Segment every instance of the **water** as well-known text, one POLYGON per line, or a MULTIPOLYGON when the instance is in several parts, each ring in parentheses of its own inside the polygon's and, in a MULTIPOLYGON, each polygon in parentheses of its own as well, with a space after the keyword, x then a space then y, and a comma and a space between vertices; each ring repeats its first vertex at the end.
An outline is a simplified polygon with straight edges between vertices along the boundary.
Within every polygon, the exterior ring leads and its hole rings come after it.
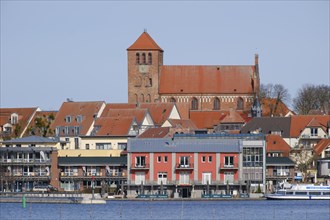
POLYGON ((330 220, 330 201, 312 200, 304 200, 300 201, 296 200, 281 201, 273 200, 234 201, 230 200, 224 201, 129 201, 119 200, 117 201, 108 201, 106 205, 76 204, 49 204, 27 203, 26 208, 22 208, 22 203, 0 203, 0 220, 11 219, 31 219, 35 220, 42 219, 72 220, 77 219, 85 220, 96 219, 227 219, 242 219, 246 220, 251 219, 260 219, 264 220, 273 219, 286 219, 284 220, 296 219, 303 220, 305 219, 330 220))

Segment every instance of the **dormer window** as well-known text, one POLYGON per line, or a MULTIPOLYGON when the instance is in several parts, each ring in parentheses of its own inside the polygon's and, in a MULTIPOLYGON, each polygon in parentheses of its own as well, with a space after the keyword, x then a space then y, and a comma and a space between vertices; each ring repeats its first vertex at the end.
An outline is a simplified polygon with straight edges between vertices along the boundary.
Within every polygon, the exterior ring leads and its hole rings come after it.
POLYGON ((152 54, 150 53, 148 53, 148 64, 151 65, 152 63, 152 54))
POLYGON ((311 130, 311 136, 318 136, 318 129, 316 128, 310 128, 311 130))
POLYGON ((76 115, 76 121, 79 123, 81 123, 83 119, 83 116, 82 115, 78 115, 77 117, 76 115))
POLYGON ((70 123, 71 123, 72 119, 72 117, 70 116, 66 116, 65 118, 65 122, 70 123))
POLYGON ((14 113, 12 114, 11 115, 11 124, 13 124, 13 125, 18 123, 18 114, 14 113))

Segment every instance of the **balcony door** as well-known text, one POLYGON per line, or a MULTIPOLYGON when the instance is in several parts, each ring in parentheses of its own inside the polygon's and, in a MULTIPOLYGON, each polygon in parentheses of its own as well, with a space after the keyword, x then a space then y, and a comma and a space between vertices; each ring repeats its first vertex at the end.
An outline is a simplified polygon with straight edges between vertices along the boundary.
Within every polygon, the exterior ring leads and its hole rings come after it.
POLYGON ((145 167, 146 165, 146 157, 144 156, 137 156, 136 159, 136 167, 145 167))
POLYGON ((135 183, 136 185, 145 184, 145 172, 136 172, 135 175, 135 183))
POLYGON ((227 183, 230 184, 234 183, 234 172, 224 172, 224 183, 227 184, 227 183))
POLYGON ((180 167, 189 167, 189 156, 181 156, 180 159, 180 167))
POLYGON ((166 185, 167 183, 167 173, 165 172, 159 172, 158 175, 158 181, 157 182, 160 186, 162 184, 166 185))
POLYGON ((204 172, 206 173, 202 173, 202 184, 204 185, 211 184, 211 173, 209 172, 204 172))
POLYGON ((179 184, 189 184, 190 180, 189 182, 189 172, 185 172, 187 171, 183 172, 180 172, 179 177, 179 184))

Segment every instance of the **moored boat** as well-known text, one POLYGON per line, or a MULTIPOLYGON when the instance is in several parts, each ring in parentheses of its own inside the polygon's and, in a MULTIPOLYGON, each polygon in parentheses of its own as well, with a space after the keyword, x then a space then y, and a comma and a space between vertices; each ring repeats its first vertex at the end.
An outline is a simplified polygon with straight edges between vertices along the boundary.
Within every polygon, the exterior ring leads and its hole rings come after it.
POLYGON ((310 184, 297 184, 295 185, 287 184, 283 187, 279 189, 274 193, 265 195, 267 199, 297 200, 330 200, 330 186, 326 186, 310 184))

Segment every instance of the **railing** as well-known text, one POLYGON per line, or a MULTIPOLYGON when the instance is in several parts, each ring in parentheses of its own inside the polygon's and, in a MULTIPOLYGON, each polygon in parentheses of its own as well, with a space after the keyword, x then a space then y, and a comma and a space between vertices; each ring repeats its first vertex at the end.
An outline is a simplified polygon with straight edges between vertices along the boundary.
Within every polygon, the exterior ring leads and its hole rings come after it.
POLYGON ((142 170, 149 169, 149 164, 131 164, 131 169, 137 170, 142 169, 142 170))
POLYGON ((221 163, 219 168, 221 169, 219 170, 234 169, 238 169, 238 163, 230 164, 225 164, 221 163))
POLYGON ((294 177, 294 173, 287 172, 283 172, 281 173, 276 173, 270 174, 266 174, 266 178, 281 178, 281 177, 285 178, 292 177, 292 178, 294 177))
POLYGON ((178 163, 177 165, 176 163, 176 170, 189 170, 194 169, 194 164, 193 163, 185 164, 178 163))
MULTIPOLYGON (((183 181, 177 180, 174 181, 167 179, 166 184, 164 181, 163 184, 164 186, 168 186, 185 185, 207 185, 207 183, 203 183, 203 181, 199 180, 191 180, 191 179, 183 181)), ((161 185, 159 181, 157 180, 152 181, 146 180, 144 182, 143 180, 143 185, 147 185, 148 186, 152 185, 156 187, 160 186, 161 185)), ((211 185, 227 185, 227 181, 223 180, 213 180, 208 184, 211 185)), ((132 185, 141 185, 141 182, 135 182, 135 180, 134 180, 127 181, 127 184, 132 185)), ((232 181, 228 182, 229 185, 239 185, 239 181, 237 180, 232 181)), ((244 185, 243 181, 242 184, 243 185, 244 185)))
POLYGON ((321 136, 317 135, 312 135, 304 134, 300 136, 302 137, 300 138, 307 139, 318 139, 323 138, 321 136))
POLYGON ((36 177, 48 177, 51 175, 47 172, 11 172, 11 173, 9 172, 5 172, 4 175, 6 177, 33 177, 31 178, 36 177))
POLYGON ((27 159, 19 158, 16 158, 12 159, 0 159, 0 163, 18 164, 38 164, 51 163, 51 159, 45 159, 47 160, 39 159, 27 159))

